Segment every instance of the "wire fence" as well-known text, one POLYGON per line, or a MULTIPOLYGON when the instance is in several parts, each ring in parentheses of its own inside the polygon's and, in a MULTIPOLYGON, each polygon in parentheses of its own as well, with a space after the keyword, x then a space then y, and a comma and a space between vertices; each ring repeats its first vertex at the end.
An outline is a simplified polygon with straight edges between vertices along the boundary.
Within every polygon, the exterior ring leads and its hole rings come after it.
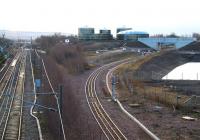
POLYGON ((196 96, 194 95, 186 101, 184 103, 185 106, 190 107, 200 107, 200 96, 196 96))
POLYGON ((170 105, 181 106, 199 106, 200 104, 200 98, 199 94, 200 92, 199 81, 193 80, 195 81, 191 81, 185 80, 186 81, 168 80, 162 80, 162 78, 167 74, 153 71, 146 73, 148 72, 142 71, 124 71, 121 75, 117 77, 117 79, 118 87, 122 87, 128 89, 129 93, 132 94, 136 94, 138 93, 146 98, 149 98, 158 102, 163 103, 170 105), (192 95, 197 95, 193 97, 192 95))

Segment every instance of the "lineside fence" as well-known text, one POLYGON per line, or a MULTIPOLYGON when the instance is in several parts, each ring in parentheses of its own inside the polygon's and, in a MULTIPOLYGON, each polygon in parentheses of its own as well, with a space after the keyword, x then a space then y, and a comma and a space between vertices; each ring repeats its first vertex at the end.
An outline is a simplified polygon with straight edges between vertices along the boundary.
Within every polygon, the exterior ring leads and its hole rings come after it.
POLYGON ((196 96, 194 95, 186 101, 184 102, 185 104, 185 106, 192 107, 199 107, 200 109, 200 96, 196 96))
POLYGON ((167 74, 163 73, 158 73, 153 71, 146 73, 148 72, 140 71, 123 71, 121 75, 117 75, 116 78, 116 84, 117 82, 116 88, 124 88, 128 90, 128 92, 132 94, 132 95, 137 94, 142 96, 145 98, 149 98, 159 103, 162 103, 175 106, 190 107, 199 107, 200 105, 200 96, 195 96, 193 95, 198 95, 200 88, 196 83, 196 86, 190 86, 193 85, 188 83, 193 82, 199 82, 197 81, 181 81, 182 83, 178 82, 174 80, 162 80, 162 76, 163 77, 167 74))

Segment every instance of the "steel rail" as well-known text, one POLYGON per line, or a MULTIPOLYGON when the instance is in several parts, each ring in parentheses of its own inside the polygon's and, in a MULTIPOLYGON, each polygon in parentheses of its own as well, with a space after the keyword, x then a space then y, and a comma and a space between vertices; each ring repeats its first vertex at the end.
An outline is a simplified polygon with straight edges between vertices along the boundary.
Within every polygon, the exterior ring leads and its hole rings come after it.
MULTIPOLYGON (((17 75, 16 84, 15 82, 14 89, 14 93, 12 93, 11 100, 9 106, 10 107, 5 109, 7 110, 8 108, 8 112, 6 117, 5 124, 3 130, 3 132, 1 136, 1 140, 5 139, 6 131, 6 130, 8 126, 9 119, 11 114, 13 104, 15 95, 17 89, 18 81, 19 83, 20 72, 21 66, 20 64, 19 69, 17 75)), ((12 89, 12 85, 10 88, 10 93, 12 89)), ((9 102, 10 101, 6 102, 9 103, 9 102)), ((8 106, 8 105, 9 104, 5 105, 8 106)), ((9 97, 8 98, 9 100, 9 97)))
MULTIPOLYGON (((132 120, 141 128, 144 132, 154 140, 161 140, 154 134, 146 127, 135 117, 127 111, 126 111, 118 99, 116 99, 116 101, 122 111, 123 112, 132 120)), ((109 71, 106 75, 106 83, 109 93, 112 94, 112 92, 109 85, 109 75, 112 75, 113 71, 120 67, 120 66, 124 64, 129 63, 130 62, 126 62, 122 63, 109 70, 109 71)))
POLYGON ((32 77, 33 81, 32 79, 33 85, 34 99, 33 105, 31 106, 30 113, 31 116, 36 119, 38 129, 39 137, 40 140, 43 140, 43 138, 40 124, 39 119, 33 114, 33 110, 35 106, 34 104, 36 104, 37 97, 36 94, 35 84, 34 80, 35 82, 33 69, 31 57, 30 51, 31 51, 30 49, 29 53, 31 68, 32 77))
POLYGON ((16 67, 14 67, 11 73, 8 78, 1 92, 2 92, 0 96, 1 106, 0 106, 0 112, 2 110, 2 106, 3 106, 5 100, 5 97, 6 95, 4 93, 7 93, 5 92, 6 88, 7 88, 8 91, 7 85, 9 87, 10 84, 12 83, 10 81, 14 81, 12 80, 14 78, 15 69, 16 69, 16 67), (2 99, 3 98, 3 99, 2 99), (3 100, 3 101, 2 101, 3 100))
POLYGON ((58 109, 58 112, 61 125, 63 136, 64 140, 66 140, 66 136, 64 128, 64 126, 61 113, 59 102, 59 100, 53 87, 47 72, 46 67, 43 60, 37 52, 36 49, 35 51, 37 55, 42 61, 42 63, 45 73, 46 76, 49 84, 53 93, 55 93, 54 96, 55 97, 58 109))
POLYGON ((99 99, 98 98, 96 91, 96 81, 100 73, 107 67, 114 64, 121 62, 122 61, 117 61, 103 66, 99 68, 90 74, 90 75, 87 80, 85 85, 85 89, 86 99, 89 106, 90 110, 92 113, 95 119, 100 127, 107 138, 108 139, 110 139, 103 128, 103 125, 107 131, 112 138, 113 139, 127 139, 123 134, 112 120, 103 107, 99 99), (97 118, 98 116, 100 120, 103 124, 101 125, 98 120, 97 118), (88 98, 93 98, 90 100, 94 100, 95 99, 97 101, 92 101, 90 102, 88 98), (93 110, 92 111, 92 106, 95 109, 93 110), (96 112, 97 116, 96 118, 96 116, 94 112, 96 112), (121 137, 119 136, 120 134, 121 136, 121 137), (94 96, 93 94, 94 92, 94 96))
POLYGON ((12 103, 10 112, 8 118, 9 116, 6 128, 5 133, 4 139, 16 139, 20 140, 21 138, 21 132, 22 126, 21 124, 22 120, 22 116, 23 100, 23 96, 24 90, 23 92, 24 86, 23 88, 24 83, 25 65, 26 59, 26 55, 24 54, 24 50, 22 49, 21 63, 20 64, 18 77, 16 87, 14 98, 12 103), (21 99, 19 100, 15 97, 20 96, 21 99))
MULTIPOLYGON (((11 62, 3 75, 0 81, 0 84, 2 82, 9 69, 11 66, 12 62, 11 62)), ((15 54, 17 55, 12 59, 14 60, 15 58, 16 60, 19 54, 15 54)), ((5 68, 5 67, 4 66, 4 68, 5 68)))
MULTIPOLYGON (((6 80, 4 85, 2 85, 4 86, 0 88, 3 88, 1 92, 0 99, 1 99, 6 86, 7 86, 7 85, 12 74, 16 66, 16 65, 12 67, 11 68, 11 63, 8 68, 2 77, 0 81, 0 84, 2 84, 2 81, 5 80, 6 80), (7 73, 10 71, 10 74, 7 73), (8 76, 6 79, 7 74, 8 76)), ((17 61, 18 64, 19 62, 18 58, 19 60, 19 56, 15 56, 17 57, 15 58, 17 61)))
POLYGON ((25 85, 25 77, 26 79, 25 74, 26 64, 27 52, 25 52, 24 60, 25 58, 24 63, 24 75, 23 79, 22 92, 22 101, 20 111, 21 116, 20 117, 19 128, 20 128, 18 132, 18 136, 19 134, 18 139, 18 140, 22 139, 21 138, 22 124, 23 118, 23 112, 24 98, 24 93, 25 89, 24 91, 25 85))
MULTIPOLYGON (((109 133, 113 139, 115 139, 114 134, 113 136, 112 132, 115 133, 113 130, 113 129, 109 124, 108 120, 107 120, 102 112, 99 108, 99 106, 98 106, 96 101, 91 101, 93 102, 89 102, 93 105, 91 106, 95 109, 95 113, 96 111, 98 118, 102 121, 100 122, 104 124, 103 125, 105 128, 109 133), (111 132, 109 128, 111 128, 112 131, 111 132)), ((94 84, 95 80, 94 82, 95 77, 99 74, 99 71, 96 71, 90 80, 90 83, 88 88, 90 89, 89 92, 92 96, 91 96, 92 98, 96 99, 96 95, 95 98, 94 97, 93 92, 94 94, 94 87, 93 89, 94 84)))
MULTIPOLYGON (((92 105, 94 106, 95 110, 97 113, 103 124, 106 128, 112 137, 114 139, 115 139, 114 134, 113 136, 112 132, 119 138, 117 139, 120 139, 119 135, 117 134, 111 125, 109 121, 111 121, 111 120, 108 116, 108 115, 104 109, 103 108, 96 94, 95 87, 95 81, 98 76, 100 73, 102 68, 98 70, 93 77, 93 79, 91 79, 91 80, 90 84, 91 82, 90 88, 91 90, 90 91, 92 95, 92 98, 93 96, 94 98, 93 93, 95 94, 95 100, 96 98, 97 102, 91 102, 93 103, 92 105), (109 128, 113 131, 111 132, 109 129, 109 128), (102 108, 103 110, 103 111, 101 110, 102 108), (103 114, 104 112, 105 114, 105 115, 103 114), (108 126, 106 125, 107 123, 108 125, 108 126), (104 121, 105 119, 105 123, 104 121)), ((110 122, 113 123, 113 122, 114 121, 110 122)), ((116 128, 116 125, 115 126, 116 128)))
MULTIPOLYGON (((0 111, 2 111, 5 100, 7 99, 7 102, 5 103, 7 107, 9 101, 8 94, 9 93, 11 92, 11 88, 13 84, 14 79, 16 71, 16 66, 17 66, 19 62, 18 57, 17 61, 18 60, 16 64, 13 68, 9 77, 9 79, 7 79, 7 81, 2 91, 2 95, 1 93, 0 98, 1 99, 4 101, 1 101, 1 104, 0 111), (8 93, 4 95, 6 96, 3 96, 3 100, 2 97, 3 93, 8 93)), ((6 112, 5 110, 1 119, 0 124, 1 125, 6 112)))
POLYGON ((11 76, 11 78, 9 80, 8 84, 6 86, 4 91, 6 94, 3 99, 3 102, 1 104, 0 111, 2 116, 0 121, 0 125, 1 127, 3 122, 4 124, 4 118, 6 115, 6 111, 7 107, 9 103, 9 97, 8 96, 10 95, 12 88, 13 83, 14 85, 14 78, 15 74, 14 72, 11 76), (1 110, 4 109, 4 111, 1 110), (5 107, 6 107, 6 108, 2 108, 5 107))
MULTIPOLYGON (((97 95, 96 90, 96 83, 95 81, 94 83, 94 90, 96 98, 101 108, 105 113, 109 120, 110 122, 111 120, 111 122, 120 134, 123 138, 123 139, 127 139, 125 136, 121 131, 116 125, 107 113, 103 107, 97 95)), ((96 80, 101 72, 101 70, 97 76, 96 76, 95 80, 96 82, 96 80)), ((116 137, 121 138, 119 136, 116 137)), ((102 70, 103 71, 105 68, 102 70)))
MULTIPOLYGON (((108 140, 110 139, 106 133, 102 126, 98 120, 96 116, 92 110, 92 108, 89 102, 88 96, 87 93, 87 85, 89 81, 90 83, 89 79, 91 78, 92 74, 91 74, 86 81, 85 86, 85 90, 86 100, 92 114, 97 123, 104 134, 108 140)), ((93 73, 94 73, 94 72, 93 71, 93 73)))
POLYGON ((3 64, 5 65, 1 68, 0 73, 4 70, 7 65, 8 64, 3 64))

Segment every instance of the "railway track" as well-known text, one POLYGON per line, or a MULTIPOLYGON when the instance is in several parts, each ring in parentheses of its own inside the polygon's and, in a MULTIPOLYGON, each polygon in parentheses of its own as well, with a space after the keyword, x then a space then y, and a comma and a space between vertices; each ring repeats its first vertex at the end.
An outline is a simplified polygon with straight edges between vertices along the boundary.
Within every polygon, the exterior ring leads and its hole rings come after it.
POLYGON ((5 63, 4 65, 0 70, 0 77, 1 77, 5 74, 8 69, 8 68, 10 65, 12 60, 15 59, 18 53, 18 50, 15 55, 14 53, 13 56, 16 56, 13 58, 8 58, 5 63))
POLYGON ((43 69, 44 69, 45 75, 47 79, 50 86, 51 90, 54 94, 54 98, 55 96, 58 112, 59 117, 60 121, 59 119, 60 123, 60 129, 62 130, 59 130, 63 132, 61 132, 62 134, 63 140, 66 140, 66 136, 64 126, 62 117, 61 110, 59 102, 59 98, 52 85, 50 78, 49 78, 45 63, 44 62, 44 61, 40 55, 39 55, 37 50, 35 49, 36 56, 41 60, 43 69))
POLYGON ((17 84, 16 87, 15 94, 12 99, 12 103, 9 109, 9 115, 7 116, 6 123, 6 127, 4 128, 4 132, 2 136, 2 139, 21 139, 21 130, 22 114, 23 102, 24 84, 25 65, 25 57, 27 56, 23 56, 19 71, 17 84))
MULTIPOLYGON (((27 105, 31 107, 25 108, 24 107, 24 102, 27 103, 24 100, 24 91, 26 67, 26 62, 29 62, 29 60, 26 60, 27 56, 27 51, 23 49, 20 49, 19 53, 15 56, 13 60, 5 70, 4 68, 4 72, 1 76, 0 83, 0 116, 0 139, 3 140, 12 140, 29 139, 30 135, 32 136, 31 139, 42 139, 39 132, 41 131, 40 126, 41 125, 38 126, 36 122, 38 121, 37 117, 33 115, 33 111, 34 105, 36 102, 36 93, 33 100, 33 95, 29 96, 30 98, 26 97, 25 99, 31 99, 30 103, 29 101, 27 105), (31 131, 28 131, 28 133, 33 132, 35 133, 29 135, 28 136, 25 129, 29 128, 30 127, 31 131), (30 124, 29 121, 30 121, 36 125, 32 124, 30 125, 32 126, 24 126, 26 120, 26 124, 30 124)), ((33 72, 32 65, 31 66, 32 76, 33 72)), ((34 77, 32 81, 34 85, 34 77)), ((31 62, 31 58, 30 60, 30 64, 31 62)), ((30 72, 30 68, 29 66, 29 70, 30 72)), ((35 90, 33 90, 34 92, 35 94, 35 90)), ((30 56, 30 51, 29 54, 30 56)))
MULTIPOLYGON (((127 139, 115 124, 106 112, 103 107, 97 95, 96 91, 96 87, 95 82, 98 77, 102 71, 106 70, 109 66, 109 68, 112 66, 111 70, 110 68, 106 76, 106 81, 108 89, 111 95, 111 90, 109 86, 108 85, 109 78, 113 71, 117 69, 118 67, 122 65, 130 62, 130 59, 126 59, 126 60, 119 61, 108 64, 101 67, 94 71, 88 78, 86 82, 85 89, 86 98, 91 111, 95 119, 102 131, 105 135, 107 139, 127 139)), ((126 111, 121 104, 118 99, 115 99, 115 100, 119 106, 122 111, 123 112, 132 120, 139 126, 144 133, 145 137, 147 137, 147 139, 159 140, 160 139, 149 130, 140 122, 133 116, 126 111)))
POLYGON ((0 130, 1 140, 6 139, 20 139, 21 123, 22 110, 23 102, 23 84, 24 78, 23 76, 25 68, 24 67, 24 56, 22 59, 22 56, 18 55, 18 59, 15 59, 15 65, 13 62, 10 66, 12 70, 10 75, 8 79, 5 80, 7 81, 1 95, 1 110, 0 120, 1 118, 0 125, 0 130))
MULTIPOLYGON (((33 80, 32 78, 33 82, 33 86, 34 98, 34 102, 33 100, 34 105, 32 105, 30 111, 30 115, 34 118, 35 118, 37 124, 39 137, 40 140, 43 140, 42 131, 41 132, 40 122, 37 116, 35 115, 34 115, 33 111, 36 103, 37 101, 36 92, 36 88, 35 84, 34 80, 35 82, 34 71, 32 61, 31 55, 30 53, 30 57, 31 69, 32 76, 33 80)), ((35 53, 34 50, 33 53, 35 53)))
POLYGON ((102 71, 108 66, 114 64, 113 62, 112 64, 106 65, 100 68, 95 71, 88 77, 85 87, 85 92, 87 101, 91 111, 95 119, 105 136, 108 140, 125 140, 127 139, 125 135, 124 135, 113 121, 106 112, 103 107, 99 99, 98 98, 96 91, 96 87, 95 83, 97 78, 102 71))
MULTIPOLYGON (((11 63, 5 73, 1 78, 0 83, 0 92, 1 90, 0 99, 0 110, 2 114, 2 110, 5 108, 3 108, 8 96, 6 95, 9 95, 10 91, 9 91, 11 88, 13 84, 14 76, 18 73, 16 72, 19 66, 18 64, 19 62, 18 60, 16 64, 18 65, 11 66, 11 63)), ((19 55, 15 57, 15 60, 21 59, 19 57, 19 55)))
MULTIPOLYGON (((124 109, 123 105, 121 103, 118 99, 115 99, 116 102, 124 114, 125 114, 139 126, 146 136, 153 140, 161 140, 154 134, 146 127, 134 116, 124 109)), ((124 62, 120 64, 119 64, 116 66, 112 68, 107 72, 106 77, 106 83, 108 90, 111 96, 112 92, 111 89, 109 85, 110 81, 109 83, 109 80, 112 76, 114 71, 120 67, 121 66, 127 63, 129 63, 129 61, 125 62, 124 62)))
POLYGON ((1 94, 0 95, 0 99, 1 99, 5 86, 8 84, 9 80, 11 77, 12 73, 13 73, 16 66, 17 65, 12 66, 14 62, 13 61, 16 60, 17 62, 20 56, 20 53, 18 53, 14 58, 13 60, 9 65, 5 67, 3 71, 1 72, 0 87, 1 94))
POLYGON ((37 123, 37 120, 38 121, 36 116, 34 116, 33 112, 34 104, 36 100, 35 96, 34 79, 32 63, 31 58, 31 50, 29 49, 25 49, 26 53, 27 53, 26 55, 25 72, 24 80, 25 80, 24 86, 24 90, 23 101, 24 99, 23 108, 22 117, 24 117, 20 120, 22 120, 21 125, 21 140, 32 139, 42 140, 42 136, 40 136, 40 124, 37 123))

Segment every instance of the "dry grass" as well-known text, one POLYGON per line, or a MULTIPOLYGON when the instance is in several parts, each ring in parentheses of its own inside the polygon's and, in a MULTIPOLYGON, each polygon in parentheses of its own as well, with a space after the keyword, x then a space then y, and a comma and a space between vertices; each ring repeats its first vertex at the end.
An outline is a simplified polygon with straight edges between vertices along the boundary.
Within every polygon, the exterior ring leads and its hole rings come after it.
POLYGON ((177 92, 173 91, 172 91, 168 88, 160 87, 162 86, 157 87, 149 86, 145 86, 142 81, 134 81, 133 86, 134 86, 137 93, 145 97, 153 100, 160 103, 163 103, 170 106, 172 105, 179 106, 183 106, 185 101, 189 99, 189 97, 184 95, 178 95, 177 92), (177 101, 177 97, 181 97, 178 99, 178 103, 177 101))
POLYGON ((155 53, 151 55, 146 56, 142 58, 137 58, 136 62, 128 63, 130 64, 125 64, 119 67, 115 72, 116 75, 120 75, 122 77, 119 81, 119 83, 117 86, 117 90, 120 91, 119 99, 125 100, 127 98, 131 95, 129 90, 128 87, 130 86, 134 88, 134 92, 140 96, 143 96, 150 99, 160 103, 163 103, 170 106, 172 105, 177 106, 183 106, 184 102, 190 97, 183 95, 178 95, 178 93, 167 88, 165 88, 161 86, 160 87, 146 86, 144 82, 139 80, 132 80, 130 75, 123 76, 125 74, 131 71, 131 72, 135 71, 140 68, 141 65, 149 61, 153 58, 160 55, 162 55, 166 52, 161 52, 159 53, 155 53), (177 96, 181 97, 178 100, 178 105, 177 102, 177 96))
POLYGON ((133 71, 137 70, 140 66, 146 62, 151 60, 151 59, 164 53, 164 52, 160 53, 155 53, 151 55, 148 55, 144 57, 139 57, 133 60, 137 60, 136 61, 128 63, 128 64, 121 65, 115 72, 116 75, 117 73, 119 76, 122 72, 127 71, 133 71))

